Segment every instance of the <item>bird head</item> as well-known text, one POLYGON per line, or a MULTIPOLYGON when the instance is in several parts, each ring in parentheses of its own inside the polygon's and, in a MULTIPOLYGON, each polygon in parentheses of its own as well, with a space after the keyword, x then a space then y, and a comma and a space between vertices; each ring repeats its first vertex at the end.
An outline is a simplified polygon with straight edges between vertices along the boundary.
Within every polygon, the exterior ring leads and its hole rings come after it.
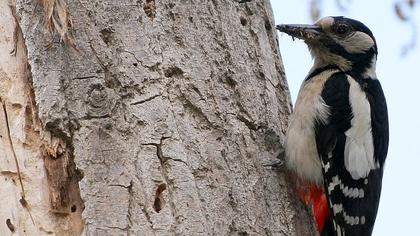
POLYGON ((334 66, 343 71, 359 77, 367 77, 376 78, 375 69, 377 53, 377 48, 376 41, 371 31, 362 23, 356 20, 340 16, 338 17, 326 17, 321 19, 312 25, 286 24, 277 25, 277 29, 295 38, 302 39, 307 44, 314 59, 314 65, 313 69, 321 68, 327 66, 334 66))

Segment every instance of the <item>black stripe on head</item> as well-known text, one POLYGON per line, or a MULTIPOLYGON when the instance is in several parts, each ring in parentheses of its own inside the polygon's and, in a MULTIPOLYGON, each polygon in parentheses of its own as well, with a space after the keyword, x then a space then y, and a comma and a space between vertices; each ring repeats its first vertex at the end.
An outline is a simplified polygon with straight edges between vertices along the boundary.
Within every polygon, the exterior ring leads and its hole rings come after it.
POLYGON ((347 52, 343 46, 332 40, 325 38, 321 38, 320 41, 331 53, 338 55, 344 58, 352 63, 351 70, 346 72, 356 78, 360 77, 364 73, 365 73, 367 69, 371 67, 372 59, 376 54, 376 46, 371 48, 367 51, 362 53, 351 53, 347 52))

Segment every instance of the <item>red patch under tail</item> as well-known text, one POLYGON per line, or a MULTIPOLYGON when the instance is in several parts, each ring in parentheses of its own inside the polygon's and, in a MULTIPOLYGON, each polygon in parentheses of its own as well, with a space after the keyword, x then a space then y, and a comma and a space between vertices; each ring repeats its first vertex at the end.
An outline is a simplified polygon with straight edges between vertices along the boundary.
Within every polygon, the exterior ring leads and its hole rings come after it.
POLYGON ((302 184, 304 185, 299 184, 298 191, 299 196, 304 203, 312 208, 312 212, 315 219, 316 224, 318 232, 321 234, 324 230, 325 224, 329 216, 329 209, 326 195, 323 188, 318 186, 314 184, 302 184))

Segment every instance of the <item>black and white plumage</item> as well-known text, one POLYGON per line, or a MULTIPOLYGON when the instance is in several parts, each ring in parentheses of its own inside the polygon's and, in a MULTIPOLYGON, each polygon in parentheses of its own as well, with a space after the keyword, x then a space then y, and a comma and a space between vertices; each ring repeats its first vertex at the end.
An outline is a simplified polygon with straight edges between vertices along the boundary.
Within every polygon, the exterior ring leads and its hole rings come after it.
POLYGON ((287 167, 296 172, 300 178, 319 186, 323 186, 327 198, 330 211, 326 224, 322 229, 321 235, 342 236, 369 236, 372 232, 377 212, 381 190, 383 169, 388 147, 388 119, 386 101, 375 71, 376 60, 378 51, 375 39, 371 31, 361 22, 343 17, 325 17, 313 25, 278 25, 277 29, 290 35, 305 40, 314 59, 314 64, 302 85, 290 121, 285 143, 287 167))

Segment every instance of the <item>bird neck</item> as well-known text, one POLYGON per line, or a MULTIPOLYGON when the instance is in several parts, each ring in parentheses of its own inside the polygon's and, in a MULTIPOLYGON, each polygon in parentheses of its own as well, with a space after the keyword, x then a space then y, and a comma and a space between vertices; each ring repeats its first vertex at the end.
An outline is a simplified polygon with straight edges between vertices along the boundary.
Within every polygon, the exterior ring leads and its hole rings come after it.
POLYGON ((377 49, 376 44, 366 50, 362 51, 353 52, 338 44, 328 44, 332 47, 328 47, 324 46, 329 42, 325 42, 324 44, 314 44, 308 45, 311 54, 314 59, 314 64, 311 71, 319 70, 319 68, 325 68, 334 65, 342 71, 354 77, 361 78, 376 78, 376 69, 377 49))
POLYGON ((315 56, 314 64, 308 74, 307 79, 311 78, 314 75, 326 70, 337 69, 350 75, 355 78, 365 79, 368 78, 375 79, 377 78, 376 71, 376 61, 377 57, 375 53, 368 56, 370 57, 365 57, 354 60, 349 60, 343 57, 337 55, 335 56, 331 55, 327 56, 326 55, 318 56, 320 55, 315 56))

